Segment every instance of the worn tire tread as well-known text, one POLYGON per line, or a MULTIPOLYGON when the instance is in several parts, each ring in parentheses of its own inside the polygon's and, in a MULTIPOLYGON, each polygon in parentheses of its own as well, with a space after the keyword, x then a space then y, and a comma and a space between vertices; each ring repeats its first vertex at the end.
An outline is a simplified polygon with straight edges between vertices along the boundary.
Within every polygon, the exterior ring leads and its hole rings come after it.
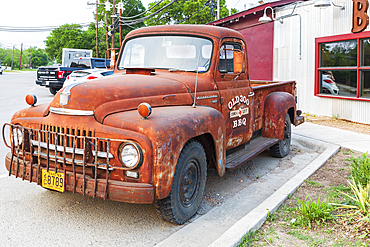
MULTIPOLYGON (((157 214, 165 220, 175 224, 184 224, 187 220, 180 219, 175 213, 174 215, 173 194, 173 186, 169 195, 165 199, 156 200, 154 203, 155 208, 157 212, 157 214)), ((200 147, 201 151, 205 161, 206 160, 206 156, 205 151, 203 147, 198 141, 194 140, 190 140, 185 146, 181 153, 180 152, 179 161, 180 161, 187 151, 188 150, 195 146, 200 147)), ((205 169, 205 178, 207 178, 207 169, 205 169)), ((174 179, 177 179, 178 174, 175 173, 174 179)), ((203 193, 201 193, 200 196, 203 197, 203 193)), ((205 168, 207 168, 207 166, 205 163, 205 168)))

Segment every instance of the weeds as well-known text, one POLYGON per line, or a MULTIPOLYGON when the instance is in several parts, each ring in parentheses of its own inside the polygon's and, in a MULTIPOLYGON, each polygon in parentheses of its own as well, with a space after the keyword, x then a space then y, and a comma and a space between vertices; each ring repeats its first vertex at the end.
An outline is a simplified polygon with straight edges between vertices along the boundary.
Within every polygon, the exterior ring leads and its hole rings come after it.
POLYGON ((275 214, 275 211, 271 212, 268 210, 267 216, 266 219, 267 220, 271 222, 276 221, 277 218, 275 214))
POLYGON ((258 240, 257 234, 255 232, 251 231, 250 231, 246 234, 245 234, 240 242, 237 246, 238 247, 243 247, 250 246, 250 244, 254 241, 258 240))
POLYGON ((370 181, 370 158, 366 155, 369 153, 366 153, 362 155, 355 158, 351 158, 351 163, 349 164, 351 169, 351 175, 354 182, 359 183, 365 188, 370 181))
POLYGON ((330 204, 325 200, 321 202, 320 201, 320 197, 319 197, 317 202, 313 201, 310 197, 308 200, 308 194, 304 200, 297 199, 297 201, 298 205, 296 209, 299 215, 297 221, 293 224, 298 225, 302 225, 311 228, 311 222, 316 222, 319 226, 321 222, 325 222, 332 219, 333 218, 332 211, 334 210, 334 206, 330 204))
POLYGON ((367 218, 370 216, 370 183, 368 183, 366 187, 363 187, 360 183, 356 184, 356 182, 352 180, 348 182, 350 186, 353 196, 350 195, 343 192, 340 192, 344 195, 349 199, 346 203, 339 204, 335 203, 331 204, 338 207, 338 209, 348 209, 349 213, 341 216, 348 216, 361 215, 367 218))
POLYGON ((306 180, 305 181, 307 185, 307 186, 311 187, 315 187, 320 188, 318 187, 323 187, 323 185, 312 180, 308 179, 306 180))

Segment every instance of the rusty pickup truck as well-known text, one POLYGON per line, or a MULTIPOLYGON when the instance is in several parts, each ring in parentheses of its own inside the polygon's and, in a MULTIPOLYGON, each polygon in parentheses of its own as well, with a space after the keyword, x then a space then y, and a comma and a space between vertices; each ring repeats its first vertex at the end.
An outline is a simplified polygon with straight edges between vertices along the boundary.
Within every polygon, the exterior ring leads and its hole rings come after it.
POLYGON ((68 191, 105 199, 140 204, 154 204, 159 214, 167 221, 182 224, 196 214, 204 193, 208 169, 216 169, 220 177, 228 170, 234 170, 265 150, 269 149, 272 156, 283 157, 289 153, 291 138, 291 126, 301 124, 304 120, 296 106, 294 81, 275 82, 265 81, 250 81, 248 71, 247 47, 244 38, 239 32, 225 28, 201 25, 171 25, 140 28, 129 33, 123 41, 113 76, 83 83, 69 85, 58 92, 50 104, 36 105, 37 97, 31 94, 26 96, 26 102, 31 106, 14 114, 10 123, 5 123, 2 130, 5 144, 10 150, 5 159, 6 167, 10 175, 39 184, 45 188, 62 192, 68 191))

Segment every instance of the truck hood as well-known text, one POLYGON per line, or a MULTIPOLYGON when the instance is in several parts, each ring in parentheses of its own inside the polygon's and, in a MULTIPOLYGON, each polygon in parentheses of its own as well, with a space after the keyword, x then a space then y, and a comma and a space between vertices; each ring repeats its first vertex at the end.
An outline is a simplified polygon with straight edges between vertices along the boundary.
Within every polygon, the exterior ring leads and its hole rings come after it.
POLYGON ((147 102, 153 106, 178 105, 189 105, 193 102, 188 88, 182 81, 171 79, 156 75, 154 76, 150 75, 132 74, 128 75, 124 74, 116 74, 111 76, 93 80, 88 82, 63 88, 54 98, 50 105, 51 109, 57 108, 60 110, 66 109, 73 110, 79 110, 73 112, 94 112, 97 119, 102 121, 106 115, 129 110, 136 109, 140 103, 147 102), (60 98, 61 94, 69 94, 67 104, 60 104, 60 98), (181 104, 176 103, 181 101, 181 104))

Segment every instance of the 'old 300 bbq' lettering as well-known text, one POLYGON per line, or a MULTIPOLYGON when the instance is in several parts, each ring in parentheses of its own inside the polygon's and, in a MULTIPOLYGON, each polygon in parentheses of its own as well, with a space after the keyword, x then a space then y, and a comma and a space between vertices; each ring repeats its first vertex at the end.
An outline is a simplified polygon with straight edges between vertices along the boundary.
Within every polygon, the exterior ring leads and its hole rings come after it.
POLYGON ((240 95, 241 96, 236 96, 228 102, 228 107, 230 111, 235 105, 236 105, 240 103, 247 104, 245 105, 249 106, 249 100, 246 96, 240 95))

